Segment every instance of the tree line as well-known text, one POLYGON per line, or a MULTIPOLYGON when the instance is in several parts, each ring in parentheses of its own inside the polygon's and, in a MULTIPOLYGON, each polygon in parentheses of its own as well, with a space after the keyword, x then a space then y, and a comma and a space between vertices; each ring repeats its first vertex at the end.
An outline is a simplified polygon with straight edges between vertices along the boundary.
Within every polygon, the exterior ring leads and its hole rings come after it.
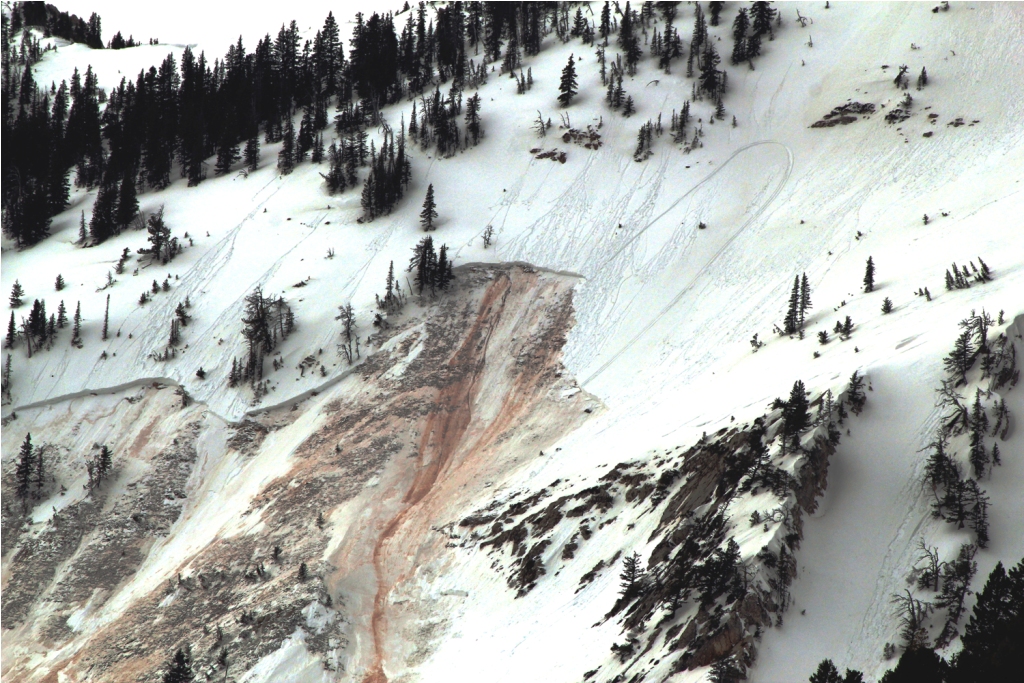
MULTIPOLYGON (((29 64, 20 69, 12 21, 3 15, 3 176, 17 181, 3 183, 4 231, 22 245, 32 245, 48 236, 51 219, 68 205, 71 170, 78 187, 99 188, 99 216, 95 219, 94 242, 124 229, 137 212, 136 192, 167 188, 175 170, 193 186, 208 177, 207 159, 216 156, 215 174, 228 173, 244 155, 247 169, 259 166, 259 144, 292 140, 292 119, 302 111, 301 124, 283 164, 285 171, 311 150, 317 158, 331 103, 337 104, 336 122, 340 130, 382 123, 379 107, 434 89, 433 96, 423 98, 420 119, 410 121, 409 132, 437 144, 442 154, 449 154, 457 142, 453 121, 462 110, 461 87, 481 78, 467 55, 469 49, 483 50, 485 60, 496 61, 505 46, 506 61, 517 64, 518 54, 538 54, 543 32, 559 18, 555 4, 472 2, 438 8, 433 22, 424 3, 409 11, 404 28, 398 32, 393 14, 357 14, 348 51, 341 42, 338 23, 331 13, 313 39, 302 41, 296 21, 261 39, 250 52, 239 37, 223 57, 212 60, 186 47, 179 64, 173 54, 131 79, 126 76, 107 98, 90 67, 58 84, 36 84, 29 64), (440 95, 440 84, 450 81, 455 89, 445 98, 440 95)), ((467 137, 477 142, 481 134, 478 98, 467 111, 467 137)), ((335 191, 344 189, 335 170, 327 184, 335 191)), ((380 169, 374 169, 375 193, 384 185, 380 169)), ((375 211, 388 205, 387 199, 375 202, 375 211)), ((346 169, 345 186, 355 182, 346 169)), ((399 178, 409 174, 399 165, 399 178)))

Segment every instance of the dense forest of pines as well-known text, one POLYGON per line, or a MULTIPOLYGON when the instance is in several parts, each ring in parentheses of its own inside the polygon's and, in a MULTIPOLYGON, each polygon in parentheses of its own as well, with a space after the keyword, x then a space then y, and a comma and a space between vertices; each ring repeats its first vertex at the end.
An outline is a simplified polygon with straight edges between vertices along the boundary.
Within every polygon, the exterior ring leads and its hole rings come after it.
MULTIPOLYGON (((468 58, 466 48, 483 51, 486 62, 503 58, 510 70, 519 64, 520 54, 536 54, 548 26, 569 28, 560 16, 568 11, 555 3, 458 3, 436 9, 436 21, 429 19, 425 3, 407 11, 405 26, 398 30, 393 14, 357 15, 349 50, 340 41, 338 23, 331 13, 313 39, 302 41, 295 21, 259 41, 250 53, 240 40, 213 62, 186 47, 179 63, 171 53, 159 65, 140 72, 134 80, 126 78, 106 96, 90 67, 57 84, 36 84, 30 67, 40 56, 26 30, 21 48, 14 46, 14 33, 26 25, 43 27, 45 32, 103 48, 98 15, 86 23, 38 3, 19 3, 3 22, 4 232, 24 247, 47 237, 51 219, 68 205, 72 169, 77 186, 98 189, 96 209, 90 221, 90 240, 95 244, 126 228, 138 212, 137 192, 167 188, 175 171, 195 186, 207 177, 210 157, 215 157, 214 173, 225 174, 241 159, 249 171, 258 168, 260 139, 267 143, 285 142, 277 167, 285 174, 310 153, 313 161, 328 160, 331 169, 324 176, 330 192, 342 191, 357 182, 356 167, 370 165, 362 200, 367 219, 391 210, 408 185, 411 172, 405 149, 406 129, 404 121, 396 134, 388 130, 380 151, 366 145, 365 126, 384 124, 379 107, 420 95, 419 115, 414 108, 408 127, 409 136, 445 155, 481 137, 479 98, 469 98, 465 133, 461 133, 456 122, 463 109, 462 88, 486 81, 485 67, 468 58), (336 105, 334 120, 340 142, 325 151, 322 132, 329 124, 329 107, 336 105), (292 120, 302 112, 297 132, 292 120)), ((117 34, 111 48, 135 45, 117 34)))
MULTIPOLYGON (((260 167, 260 143, 283 143, 276 166, 285 175, 305 159, 330 165, 323 175, 329 193, 341 192, 358 182, 358 167, 370 166, 361 197, 366 220, 390 212, 403 195, 412 175, 405 139, 448 156, 481 139, 479 96, 468 97, 463 131, 457 123, 463 108, 463 90, 486 83, 488 63, 500 63, 500 70, 523 81, 521 58, 538 54, 545 34, 607 46, 614 31, 623 54, 607 73, 601 46, 602 81, 621 91, 622 73, 635 74, 645 43, 667 73, 686 50, 674 23, 679 9, 675 3, 603 4, 599 20, 588 21, 579 9, 571 21, 569 3, 456 2, 430 11, 423 1, 396 14, 356 14, 349 49, 342 44, 338 23, 331 13, 312 39, 302 40, 296 21, 261 39, 249 52, 240 39, 219 59, 186 48, 179 61, 171 54, 133 79, 125 78, 107 96, 90 67, 59 83, 35 83, 31 67, 42 55, 36 38, 26 29, 18 47, 14 35, 29 25, 49 34, 103 49, 100 17, 93 13, 88 22, 39 2, 17 3, 3 21, 3 209, 3 231, 21 246, 33 245, 48 236, 51 219, 68 205, 72 169, 78 187, 98 188, 96 209, 90 221, 90 243, 99 243, 129 226, 138 212, 137 192, 167 188, 176 173, 195 186, 212 172, 225 175, 241 160, 243 173, 260 167), (412 99, 412 115, 395 130, 380 115, 381 106, 412 99), (367 145, 366 126, 384 126, 386 137, 379 150, 367 145), (332 104, 337 141, 325 147, 323 132, 328 126, 332 104), (655 12, 661 12, 666 27, 646 40, 655 12)), ((718 51, 708 36, 708 21, 698 3, 688 53, 686 75, 695 77, 693 98, 716 101, 716 118, 724 118, 723 96, 728 84, 718 51)), ((736 17, 732 61, 753 63, 762 36, 772 37, 778 15, 768 2, 755 2, 736 17)), ((117 32, 106 46, 115 50, 139 44, 117 32)), ((710 26, 717 26, 723 3, 709 2, 710 26)), ((563 86, 563 105, 572 100, 563 86)), ((632 99, 623 95, 628 116, 632 99)))

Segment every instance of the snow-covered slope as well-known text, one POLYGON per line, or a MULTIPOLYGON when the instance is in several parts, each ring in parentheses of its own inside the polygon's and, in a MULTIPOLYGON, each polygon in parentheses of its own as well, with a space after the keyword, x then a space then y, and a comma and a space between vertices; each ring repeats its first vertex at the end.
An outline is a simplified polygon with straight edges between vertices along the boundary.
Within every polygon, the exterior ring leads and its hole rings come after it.
MULTIPOLYGON (((356 403, 357 383, 338 349, 337 306, 352 301, 364 337, 390 261, 402 266, 421 235, 416 214, 427 185, 433 183, 441 216, 434 241, 447 243, 458 264, 518 261, 553 271, 559 293, 571 283, 574 319, 559 360, 580 388, 578 412, 535 416, 544 446, 533 447, 524 424, 508 449, 473 451, 502 461, 490 479, 458 466, 437 475, 458 498, 417 508, 417 523, 383 531, 399 514, 378 480, 369 505, 323 506, 333 525, 323 548, 325 585, 346 625, 335 673, 310 664, 303 639, 327 632, 318 625, 299 630, 257 664, 241 680, 361 680, 365 674, 405 680, 577 680, 606 660, 620 627, 613 619, 591 628, 616 603, 617 566, 576 593, 581 574, 620 551, 648 556, 652 520, 617 520, 559 574, 554 543, 536 589, 518 600, 485 552, 445 547, 425 537, 514 491, 538 492, 552 482, 594 479, 610 466, 697 443, 701 436, 757 418, 799 378, 814 395, 842 390, 854 369, 870 380, 867 406, 830 460, 827 493, 804 525, 790 607, 782 626, 765 629, 750 679, 767 683, 802 680, 825 655, 874 677, 892 664, 881 661, 882 645, 897 638, 889 597, 904 588, 921 537, 950 557, 967 534, 931 519, 920 471, 939 416, 933 397, 962 318, 983 309, 1007 322, 992 329, 1019 341, 1024 329, 1024 192, 1024 105, 1019 58, 1024 29, 1021 6, 967 2, 936 14, 923 4, 794 3, 783 6, 784 24, 753 69, 728 65, 727 120, 711 122, 712 103, 694 102, 692 117, 701 120, 703 147, 685 154, 667 132, 669 118, 692 94, 682 63, 666 76, 649 57, 624 85, 638 105, 631 119, 607 108, 593 48, 547 37, 541 54, 528 60, 535 86, 524 95, 496 72, 480 90, 486 136, 479 146, 444 160, 415 149, 412 189, 393 214, 361 224, 358 192, 327 196, 317 166, 302 163, 289 177, 276 175, 276 145, 265 145, 261 170, 141 195, 144 213, 163 206, 167 223, 188 248, 166 267, 133 260, 110 288, 101 289, 123 249, 144 246, 144 234, 129 231, 89 250, 74 246, 81 211, 88 215, 95 193, 77 191, 46 241, 28 250, 4 250, 2 284, 7 292, 18 279, 28 298, 82 305, 84 349, 71 348, 66 331, 55 348, 28 359, 15 350, 12 401, 4 407, 3 461, 6 474, 27 431, 37 439, 89 446, 100 437, 61 434, 49 415, 107 410, 90 392, 156 379, 183 384, 219 433, 257 408, 276 420, 296 402, 303 414, 260 448, 260 465, 243 465, 211 446, 181 516, 136 576, 108 589, 106 621, 76 629, 95 639, 134 603, 185 568, 168 557, 191 558, 249 529, 239 519, 279 495, 275 478, 296 476, 293 452, 318 429, 327 399, 356 403), (272 391, 256 406, 249 391, 225 386, 232 359, 243 355, 239 321, 245 296, 258 284, 289 299, 299 327, 282 347, 283 369, 272 374, 272 391), (795 274, 808 275, 814 300, 805 341, 776 336, 795 274), (893 126, 883 119, 905 94, 892 85, 895 67, 928 68, 929 86, 914 94, 913 116, 893 126), (149 356, 164 347, 173 309, 188 296, 193 317, 177 359, 160 363, 149 356), (993 282, 946 292, 943 273, 980 257, 993 269, 993 282), (830 110, 851 100, 874 103, 877 113, 834 128, 810 128, 830 110), (564 113, 556 105, 558 74, 571 53, 579 58, 580 94, 564 113), (633 161, 638 126, 661 115, 666 130, 645 162, 633 161), (561 113, 577 128, 598 127, 602 144, 596 151, 562 139, 561 113), (849 315, 856 325, 852 338, 819 346, 814 335, 849 315), (409 550, 366 564, 366 548, 394 546, 429 545, 428 561, 409 550), (876 292, 863 294, 861 280, 869 255, 878 268, 876 292), (139 293, 166 278, 171 288, 140 307, 139 293), (543 140, 531 129, 538 110, 555 124, 543 140), (566 151, 565 163, 535 157, 536 149, 566 151), (363 548, 360 562, 345 563, 338 548, 363 548), (108 293, 111 339, 99 340, 108 293), (296 367, 311 354, 324 374, 296 367), (494 246, 485 250, 480 234, 494 229, 494 246), (225 484, 237 468, 247 485, 225 484), (893 313, 880 313, 884 296, 894 301, 893 313), (195 519, 215 519, 197 536, 195 519), (767 345, 751 354, 754 333, 767 345), (795 10, 814 22, 801 29, 795 10), (54 292, 58 272, 69 288, 54 292)), ((1011 427, 1000 467, 983 484, 991 498, 992 542, 977 558, 981 577, 1000 559, 1015 562, 1023 553, 1024 436, 1011 427)), ((91 61, 108 89, 179 47, 149 46, 107 53, 71 46, 47 55, 36 68, 38 82, 60 81, 91 61)), ((51 670, 38 633, 6 632, 3 670, 43 677, 51 670)), ((403 495, 419 473, 394 466, 394 496, 403 495)), ((732 2, 711 34, 729 46, 732 2)), ((522 297, 547 311, 553 295, 532 287, 522 297)), ((1014 417, 1024 414, 1019 390, 1004 395, 1014 417)), ((383 111, 393 125, 412 108, 405 103, 383 111)), ((413 306, 399 324, 430 318, 427 310, 413 306)), ((5 594, 13 567, 4 526, 5 594)), ((42 525, 52 501, 42 502, 33 516, 42 525)), ((167 658, 163 650, 149 654, 149 670, 167 658)), ((692 10, 682 5, 678 25, 689 26, 692 10)), ((678 678, 705 677, 706 666, 678 678)), ((65 476, 84 476, 70 461, 65 476)))

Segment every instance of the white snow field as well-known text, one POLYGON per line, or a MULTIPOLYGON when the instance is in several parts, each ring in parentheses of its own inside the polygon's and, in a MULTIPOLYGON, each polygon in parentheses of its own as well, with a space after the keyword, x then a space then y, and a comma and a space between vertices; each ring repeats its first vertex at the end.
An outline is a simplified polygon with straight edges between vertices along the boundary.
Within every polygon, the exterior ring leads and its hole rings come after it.
MULTIPOLYGON (((541 456, 512 467, 470 505, 444 510, 450 523, 502 492, 595 476, 606 465, 695 442, 704 434, 760 416, 800 378, 814 395, 843 388, 854 369, 866 375, 871 387, 865 412, 851 421, 829 469, 827 490, 816 513, 805 520, 791 605, 783 626, 765 631, 749 680, 759 683, 804 681, 824 656, 877 680, 895 661, 882 661, 882 647, 898 637, 889 597, 903 590, 921 538, 950 558, 969 534, 930 517, 930 493, 920 485, 925 455, 940 416, 934 393, 963 318, 982 309, 1005 320, 990 334, 1024 335, 1024 4, 954 2, 949 12, 931 13, 931 3, 780 3, 784 23, 752 69, 728 64, 727 119, 712 122, 713 103, 694 102, 691 117, 701 119, 703 147, 685 154, 667 132, 669 119, 692 94, 683 59, 666 76, 647 54, 637 75, 623 82, 638 109, 630 119, 606 106, 593 47, 546 37, 541 54, 525 59, 535 83, 525 95, 495 71, 480 89, 485 136, 480 145, 447 159, 413 148, 413 186, 393 214, 362 224, 358 189, 330 197, 314 164, 303 163, 288 177, 276 172, 277 145, 263 145, 259 171, 213 178, 188 189, 184 179, 138 197, 143 213, 163 208, 167 224, 187 248, 166 267, 133 260, 111 287, 103 288, 123 249, 144 246, 144 233, 129 231, 88 250, 75 245, 80 214, 88 217, 96 191, 73 190, 70 208, 54 220, 50 238, 24 251, 4 241, 2 287, 22 283, 27 301, 43 297, 52 312, 62 298, 70 316, 82 302, 84 349, 70 347, 66 330, 55 348, 28 358, 15 350, 12 399, 4 408, 3 460, 13 459, 31 416, 74 398, 160 379, 179 383, 222 424, 329 389, 335 397, 357 388, 338 349, 337 306, 351 301, 363 332, 369 327, 390 261, 403 268, 421 234, 417 218, 427 185, 433 183, 440 216, 434 242, 450 246, 456 264, 518 262, 579 277, 563 363, 582 389, 604 405, 541 456), (297 331, 281 346, 284 369, 272 374, 272 392, 256 405, 249 390, 226 387, 232 360, 245 354, 239 328, 244 296, 259 285, 286 298, 296 313, 297 331), (808 276, 814 303, 804 341, 777 336, 794 276, 808 276), (883 117, 905 95, 892 84, 898 64, 928 67, 929 85, 913 94, 913 117, 892 126, 883 117), (994 281, 946 292, 945 269, 980 258, 992 268, 994 281), (174 308, 188 296, 194 321, 182 330, 184 349, 175 360, 159 362, 174 308), (851 100, 876 104, 877 112, 840 127, 810 128, 828 111, 851 100), (558 76, 571 53, 577 57, 580 93, 566 110, 556 103, 558 76), (644 163, 632 160, 638 127, 660 116, 665 129, 644 163), (603 145, 594 151, 561 139, 560 114, 580 129, 598 125, 603 145), (820 346, 814 336, 849 314, 856 326, 851 339, 820 346), (300 360, 322 349, 327 376, 298 370, 300 360), (869 255, 877 266, 875 292, 864 294, 861 282, 869 255), (140 307, 139 294, 167 278, 172 287, 140 307), (554 125, 542 139, 531 128, 538 111, 554 125), (535 158, 536 149, 566 151, 566 163, 535 158), (110 298, 110 340, 99 339, 108 294, 110 298), (491 225, 495 244, 485 250, 480 236, 491 225), (749 341, 756 332, 766 345, 754 354, 749 341), (886 316, 879 311, 886 296, 896 307, 886 316), (69 286, 54 292, 58 272, 69 286), (795 12, 814 21, 801 29, 795 12), (914 293, 927 285, 932 301, 914 293)), ((607 571, 577 594, 578 574, 546 575, 529 595, 516 599, 486 553, 455 550, 438 572, 422 578, 432 635, 420 656, 388 659, 383 669, 392 681, 576 681, 607 658, 620 626, 602 620, 618 593, 617 571, 607 571)), ((225 490, 192 503, 165 541, 165 559, 239 531, 237 512, 287 466, 268 453, 247 465, 215 461, 221 446, 207 446, 204 491, 225 490)), ((977 590, 997 561, 1016 563, 1024 554, 1024 435, 1015 423, 1001 447, 1003 464, 982 482, 991 499, 991 544, 978 554, 977 590)), ((113 52, 63 46, 35 66, 37 83, 50 85, 91 64, 108 90, 182 46, 145 46, 113 52)), ((362 680, 369 644, 354 634, 350 666, 329 674, 304 650, 301 631, 238 681, 362 680)), ((601 542, 583 546, 575 566, 589 568, 616 546, 645 553, 654 521, 609 527, 601 542)), ((156 557, 114 603, 122 605, 174 573, 156 557)), ((201 36, 209 60, 226 50, 239 31, 226 26, 201 36)), ((736 3, 726 3, 721 26, 709 29, 727 63, 736 3)), ((356 634, 368 622, 372 591, 347 597, 356 634)), ((1024 413, 1020 388, 1003 394, 1016 423, 1024 413)), ((412 110, 405 101, 382 112, 393 127, 412 110)), ((676 26, 688 37, 693 7, 681 4, 676 26)), ((672 681, 706 681, 706 668, 674 675, 672 681)), ((281 435, 278 455, 294 452, 300 438, 281 435)), ((344 25, 359 7, 352 3, 334 13, 344 25)), ((105 37, 121 28, 103 12, 105 37)), ((253 32, 276 32, 277 18, 253 32)))

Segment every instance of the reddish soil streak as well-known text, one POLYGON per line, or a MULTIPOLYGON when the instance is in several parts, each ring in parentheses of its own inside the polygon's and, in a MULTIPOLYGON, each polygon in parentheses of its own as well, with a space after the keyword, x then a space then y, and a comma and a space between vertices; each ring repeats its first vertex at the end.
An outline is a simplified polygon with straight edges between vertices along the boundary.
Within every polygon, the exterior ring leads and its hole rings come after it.
POLYGON ((388 679, 383 670, 383 645, 386 598, 392 587, 385 579, 385 547, 409 515, 430 493, 453 453, 459 448, 472 416, 471 408, 479 390, 479 381, 486 358, 487 347, 491 334, 500 321, 506 300, 511 289, 511 283, 507 273, 502 273, 498 280, 490 286, 482 299, 476 321, 458 350, 449 361, 449 365, 472 368, 460 380, 442 388, 435 402, 435 407, 428 416, 419 447, 419 469, 403 500, 404 506, 385 527, 374 548, 373 561, 378 582, 371 622, 374 644, 374 662, 370 672, 363 678, 363 683, 387 683, 388 679))

